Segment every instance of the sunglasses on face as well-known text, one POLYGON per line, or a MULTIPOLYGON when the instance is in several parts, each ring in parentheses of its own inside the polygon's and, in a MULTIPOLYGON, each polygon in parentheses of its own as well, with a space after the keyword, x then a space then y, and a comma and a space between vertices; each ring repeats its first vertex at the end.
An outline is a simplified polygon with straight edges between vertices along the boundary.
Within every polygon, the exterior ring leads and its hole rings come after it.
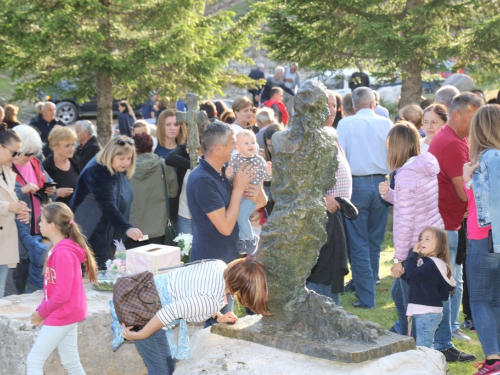
POLYGON ((133 139, 117 139, 115 143, 116 144, 120 146, 125 146, 127 144, 131 146, 133 146, 135 143, 133 139))
POLYGON ((3 147, 11 152, 13 158, 17 157, 21 155, 21 152, 17 151, 14 151, 4 146, 3 147))

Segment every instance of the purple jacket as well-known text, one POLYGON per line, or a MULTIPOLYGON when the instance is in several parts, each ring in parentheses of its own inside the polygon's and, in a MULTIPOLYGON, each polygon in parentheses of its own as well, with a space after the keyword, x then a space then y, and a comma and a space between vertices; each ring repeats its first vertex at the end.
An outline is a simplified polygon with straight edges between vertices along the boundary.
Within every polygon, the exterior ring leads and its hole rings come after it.
POLYGON ((406 164, 397 171, 395 179, 395 190, 389 189, 389 193, 381 197, 394 205, 393 231, 395 252, 395 258, 401 261, 406 260, 409 252, 418 240, 419 234, 427 227, 432 226, 444 229, 444 224, 439 212, 438 201, 438 181, 437 176, 440 171, 439 165, 437 160, 431 153, 424 153, 414 158, 413 162, 406 164))

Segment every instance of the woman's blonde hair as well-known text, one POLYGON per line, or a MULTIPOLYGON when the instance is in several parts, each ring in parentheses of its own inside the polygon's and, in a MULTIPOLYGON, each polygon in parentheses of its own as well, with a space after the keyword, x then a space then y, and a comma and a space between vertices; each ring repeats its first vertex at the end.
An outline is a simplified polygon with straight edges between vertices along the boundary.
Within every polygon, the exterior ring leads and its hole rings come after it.
MULTIPOLYGON (((166 136, 165 127, 165 122, 167 117, 176 117, 176 112, 172 109, 164 109, 160 114, 157 119, 157 123, 156 136, 158 140, 158 144, 163 147, 165 147, 165 134, 166 136)), ((175 122, 180 126, 179 133, 176 138, 176 144, 178 145, 186 142, 187 136, 187 127, 185 123, 179 123, 175 122)))
POLYGON ((420 136, 415 126, 411 123, 407 121, 399 121, 390 131, 387 138, 387 156, 388 166, 391 171, 393 171, 401 167, 412 157, 420 154, 420 136))
POLYGON ((472 119, 469 133, 470 155, 470 159, 473 165, 478 161, 479 155, 484 150, 493 148, 500 150, 500 105, 496 104, 488 104, 481 107, 477 110, 472 119))
POLYGON ((54 223, 58 230, 65 238, 69 238, 80 246, 85 250, 86 258, 85 263, 85 269, 90 281, 97 284, 97 273, 98 267, 93 252, 89 246, 85 237, 81 232, 79 225, 74 222, 74 216, 72 211, 66 204, 59 202, 55 202, 44 206, 42 212, 42 214, 48 223, 54 223))
POLYGON ((132 155, 131 165, 127 168, 126 173, 127 177, 129 178, 135 173, 136 150, 134 146, 134 140, 126 136, 120 135, 111 139, 97 155, 96 158, 97 163, 107 167, 108 171, 113 175, 116 173, 112 167, 113 158, 116 156, 132 155))
POLYGON ((426 227, 420 234, 417 241, 421 242, 424 233, 428 232, 432 233, 433 237, 434 237, 436 246, 435 251, 436 252, 435 256, 440 259, 446 264, 447 268, 447 276, 449 279, 452 275, 451 266, 450 268, 449 249, 448 238, 447 233, 443 230, 439 228, 435 227, 426 227))
POLYGON ((9 104, 5 106, 4 111, 4 119, 7 121, 18 121, 17 116, 19 112, 19 107, 14 105, 9 104))
POLYGON ((411 104, 404 107, 398 113, 401 120, 405 120, 415 125, 418 130, 422 125, 424 111, 419 106, 415 104, 411 104))
POLYGON ((58 145, 65 141, 67 141, 71 143, 75 143, 77 139, 77 134, 70 128, 66 126, 55 125, 53 129, 49 132, 48 139, 50 148, 53 149, 53 147, 58 145))
POLYGON ((268 315, 273 315, 268 306, 268 287, 266 274, 263 266, 256 260, 248 257, 236 260, 229 263, 224 273, 224 278, 229 291, 232 295, 236 294, 238 302, 242 305, 249 308, 253 312, 257 314, 268 315))
POLYGON ((234 100, 232 104, 232 111, 234 112, 242 110, 248 107, 253 107, 253 102, 248 97, 244 96, 242 97, 238 97, 235 99, 234 100))

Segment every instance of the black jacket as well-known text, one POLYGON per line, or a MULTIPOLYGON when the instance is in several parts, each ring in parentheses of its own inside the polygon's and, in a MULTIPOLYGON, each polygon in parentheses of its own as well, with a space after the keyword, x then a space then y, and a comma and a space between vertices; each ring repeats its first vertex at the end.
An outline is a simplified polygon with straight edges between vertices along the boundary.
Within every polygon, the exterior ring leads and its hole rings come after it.
POLYGON ((81 145, 76 149, 76 154, 80 159, 83 167, 85 167, 88 162, 100 151, 102 147, 95 136, 92 136, 83 146, 81 145))
POLYGON ((53 120, 49 123, 42 117, 44 116, 40 116, 31 124, 30 120, 30 125, 36 127, 40 132, 41 139, 44 143, 43 152, 44 156, 46 157, 52 153, 49 146, 48 140, 48 136, 50 132, 56 124, 57 125, 66 126, 66 124, 61 120, 57 118, 53 120))

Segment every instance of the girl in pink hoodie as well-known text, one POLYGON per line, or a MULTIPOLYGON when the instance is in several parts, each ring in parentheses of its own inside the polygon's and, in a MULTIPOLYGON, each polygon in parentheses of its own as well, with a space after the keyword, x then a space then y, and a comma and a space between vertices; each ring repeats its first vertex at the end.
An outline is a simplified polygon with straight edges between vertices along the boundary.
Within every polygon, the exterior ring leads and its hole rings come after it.
POLYGON ((395 277, 402 293, 402 298, 395 298, 403 301, 403 305, 396 304, 401 330, 400 334, 406 335, 408 331, 406 313, 408 302, 409 284, 400 278, 405 271, 404 266, 409 253, 418 241, 419 234, 427 227, 436 227, 444 230, 444 225, 438 207, 438 183, 437 176, 440 170, 438 161, 431 153, 420 154, 420 136, 414 125, 405 121, 396 124, 388 134, 387 145, 387 157, 389 169, 396 172, 394 189, 390 188, 386 181, 379 184, 379 193, 383 199, 394 205, 393 228, 394 245, 395 249, 394 264, 391 269, 393 277, 395 277))
POLYGON ((82 278, 82 263, 84 263, 90 281, 95 283, 97 279, 97 266, 93 254, 74 219, 72 211, 63 203, 51 203, 43 208, 40 225, 40 230, 43 236, 50 239, 52 246, 49 250, 44 270, 43 301, 32 315, 31 321, 33 325, 42 327, 34 345, 27 358, 27 375, 36 374, 43 375, 43 366, 50 355, 57 347, 63 365, 68 374, 85 374, 79 358, 77 344, 77 324, 87 317, 87 303, 82 278))

